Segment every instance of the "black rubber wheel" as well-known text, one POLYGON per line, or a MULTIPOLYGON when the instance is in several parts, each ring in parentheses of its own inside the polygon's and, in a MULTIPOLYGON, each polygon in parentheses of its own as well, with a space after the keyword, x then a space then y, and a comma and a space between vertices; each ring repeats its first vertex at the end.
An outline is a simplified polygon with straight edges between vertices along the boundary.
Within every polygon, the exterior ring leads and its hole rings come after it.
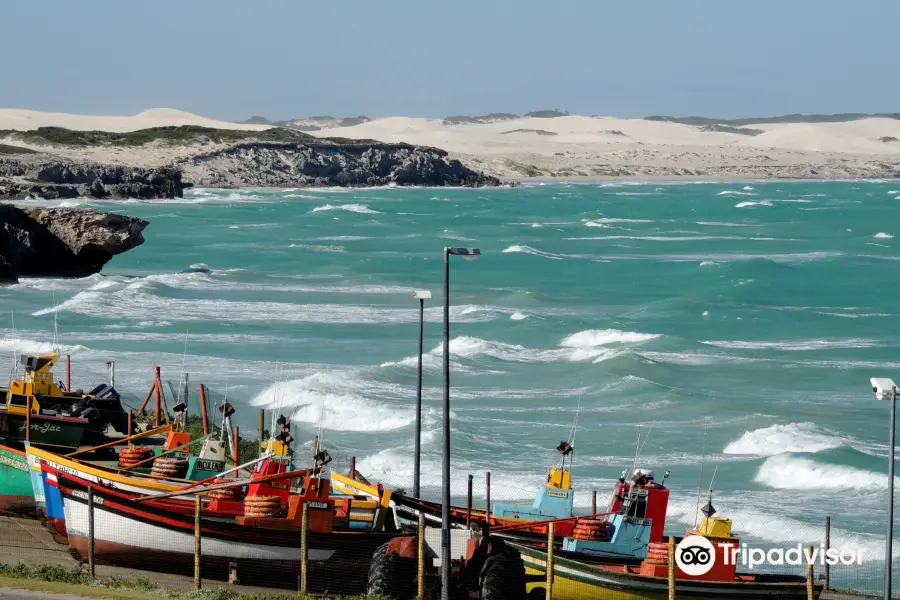
POLYGON ((512 549, 505 549, 487 558, 481 571, 481 600, 525 600, 526 596, 525 589, 525 571, 524 564, 518 552, 512 549))
POLYGON ((409 600, 417 595, 417 559, 410 557, 406 557, 387 553, 389 543, 385 543, 375 551, 369 570, 367 591, 368 595, 386 597, 396 600, 409 600))

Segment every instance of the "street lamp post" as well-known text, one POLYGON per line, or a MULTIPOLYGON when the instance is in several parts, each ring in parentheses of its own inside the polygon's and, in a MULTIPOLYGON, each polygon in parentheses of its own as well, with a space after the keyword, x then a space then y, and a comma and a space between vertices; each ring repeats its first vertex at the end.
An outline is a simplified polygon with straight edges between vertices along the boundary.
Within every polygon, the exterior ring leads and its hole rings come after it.
POLYGON ((888 475, 888 500, 887 533, 885 549, 884 600, 890 600, 892 591, 892 548, 893 526, 894 492, 894 483, 895 425, 895 410, 898 388, 896 384, 889 378, 871 378, 870 382, 877 399, 890 401, 890 423, 889 446, 888 475))
POLYGON ((451 255, 460 256, 467 260, 473 260, 480 255, 480 250, 476 248, 456 248, 444 247, 444 300, 443 323, 443 440, 442 463, 442 519, 441 552, 441 600, 449 600, 450 594, 451 559, 450 530, 450 416, 449 341, 449 267, 451 255))
POLYGON ((419 290, 414 293, 414 298, 418 300, 420 305, 419 316, 418 370, 417 379, 416 417, 414 455, 414 469, 413 496, 420 499, 420 481, 421 431, 422 401, 423 350, 424 301, 432 297, 431 292, 426 290, 419 290))

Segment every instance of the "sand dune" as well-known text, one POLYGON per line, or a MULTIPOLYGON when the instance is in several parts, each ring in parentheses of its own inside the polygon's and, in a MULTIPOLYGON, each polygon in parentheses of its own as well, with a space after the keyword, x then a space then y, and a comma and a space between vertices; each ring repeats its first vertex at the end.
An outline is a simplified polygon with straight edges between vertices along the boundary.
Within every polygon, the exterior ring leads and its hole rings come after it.
POLYGON ((22 131, 32 130, 41 127, 61 127, 74 130, 86 131, 95 130, 113 132, 129 132, 153 127, 191 125, 225 129, 257 130, 266 129, 266 125, 247 125, 215 120, 175 109, 163 108, 151 109, 132 116, 102 116, 44 112, 24 109, 0 109, 0 129, 10 129, 22 131))
POLYGON ((771 124, 747 127, 764 131, 755 136, 738 133, 706 132, 697 127, 676 123, 606 117, 565 116, 554 118, 526 118, 489 123, 445 125, 438 119, 396 117, 380 119, 352 127, 322 130, 314 135, 329 135, 434 145, 453 152, 474 153, 506 152, 511 148, 539 153, 555 153, 567 146, 588 144, 605 145, 700 146, 791 149, 818 152, 885 154, 900 154, 900 143, 883 143, 880 138, 890 136, 900 138, 900 120, 876 118, 840 123, 796 124, 771 124))
MULTIPOLYGON (((526 118, 448 125, 441 119, 397 117, 380 118, 349 127, 323 128, 312 135, 411 143, 442 148, 471 167, 502 178, 553 177, 701 177, 734 178, 805 177, 826 178, 888 177, 900 175, 900 141, 900 119, 874 118, 828 123, 774 123, 748 126, 734 130, 724 127, 708 128, 656 120, 574 116, 547 118, 526 118)), ((133 116, 87 116, 0 108, 0 129, 28 130, 43 126, 57 126, 71 129, 122 132, 167 125, 192 125, 252 131, 266 129, 269 125, 248 125, 219 121, 172 109, 152 109, 133 116)), ((198 153, 197 147, 172 144, 154 144, 129 148, 85 147, 57 147, 52 151, 70 157, 148 166, 163 165, 198 153)), ((205 151, 216 144, 206 144, 205 151)), ((47 147, 30 147, 46 151, 47 147)))

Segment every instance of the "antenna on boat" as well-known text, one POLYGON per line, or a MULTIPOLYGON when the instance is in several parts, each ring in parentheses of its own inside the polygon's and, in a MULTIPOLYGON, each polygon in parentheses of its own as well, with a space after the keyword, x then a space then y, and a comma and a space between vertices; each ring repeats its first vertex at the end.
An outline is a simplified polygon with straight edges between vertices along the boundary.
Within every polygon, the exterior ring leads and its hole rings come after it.
MULTIPOLYGON (((60 350, 59 348, 58 327, 58 317, 59 311, 54 309, 54 336, 53 340, 54 350, 55 353, 59 354, 60 350)), ((53 291, 53 304, 55 308, 56 306, 55 291, 53 291)))
POLYGON ((14 311, 11 311, 12 344, 13 352, 13 360, 12 365, 9 376, 9 380, 11 381, 15 375, 18 363, 17 340, 14 316, 14 311))
POLYGON ((189 331, 187 327, 185 331, 183 354, 180 377, 181 389, 179 389, 177 397, 179 404, 182 400, 182 394, 186 387, 184 382, 185 378, 186 353, 187 349, 188 333, 189 331))
POLYGON ((705 458, 705 453, 709 421, 707 418, 704 428, 704 438, 701 457, 700 471, 698 485, 697 508, 696 507, 694 528, 697 527, 700 509, 701 494, 702 486, 703 469, 705 458))

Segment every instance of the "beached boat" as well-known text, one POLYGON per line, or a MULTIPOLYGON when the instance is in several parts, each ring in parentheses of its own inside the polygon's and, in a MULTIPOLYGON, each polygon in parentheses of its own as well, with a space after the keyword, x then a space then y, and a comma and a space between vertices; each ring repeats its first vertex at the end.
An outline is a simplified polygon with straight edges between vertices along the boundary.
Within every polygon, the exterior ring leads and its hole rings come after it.
POLYGON ((0 513, 6 512, 17 513, 33 513, 36 507, 29 474, 29 469, 25 453, 20 450, 6 446, 0 445, 0 513))
MULTIPOLYGON (((330 487, 328 479, 307 475, 297 493, 290 493, 287 485, 271 485, 250 481, 247 492, 245 516, 230 519, 216 518, 214 514, 201 517, 203 568, 213 576, 223 576, 234 563, 242 582, 286 582, 277 578, 285 573, 300 573, 300 526, 303 504, 308 505, 309 523, 308 546, 308 579, 310 591, 343 594, 365 593, 369 565, 375 549, 396 536, 394 532, 337 530, 335 526, 335 504, 329 493, 330 487), (277 517, 266 516, 265 507, 276 509, 277 517), (286 506, 286 516, 281 516, 282 506, 286 506)), ((149 497, 137 497, 133 494, 83 480, 63 471, 46 468, 62 497, 70 547, 83 556, 88 554, 88 490, 92 490, 94 501, 94 552, 97 560, 128 567, 152 566, 157 571, 187 572, 193 569, 194 538, 194 515, 166 507, 149 497)), ((297 585, 292 576, 290 584, 297 585)))
POLYGON ((119 395, 111 386, 103 385, 94 388, 89 394, 68 391, 53 381, 52 367, 60 357, 56 352, 23 356, 20 361, 24 371, 20 378, 11 380, 5 394, 5 403, 0 409, 0 441, 9 447, 29 441, 34 444, 63 450, 100 445, 109 440, 106 434, 110 426, 121 433, 127 433, 127 413, 122 408, 119 395))
MULTIPOLYGON (((553 558, 554 569, 553 598, 560 600, 592 600, 599 598, 619 600, 659 599, 668 598, 668 543, 649 542, 646 557, 639 562, 611 561, 608 557, 575 550, 577 540, 566 537, 563 541, 563 552, 553 558)), ((679 599, 722 598, 733 598, 766 600, 807 598, 807 580, 802 576, 755 573, 737 573, 735 562, 727 560, 726 556, 740 546, 740 540, 732 534, 730 519, 715 516, 710 502, 705 517, 698 528, 687 532, 684 539, 696 536, 708 540, 711 549, 706 559, 712 559, 709 571, 694 575, 685 573, 677 563, 675 567, 676 595, 679 599)), ((520 553, 529 574, 547 574, 547 553, 543 548, 510 542, 520 553)), ((822 583, 815 582, 812 597, 817 598, 822 589, 822 583)), ((530 584, 530 589, 542 586, 530 584)))

